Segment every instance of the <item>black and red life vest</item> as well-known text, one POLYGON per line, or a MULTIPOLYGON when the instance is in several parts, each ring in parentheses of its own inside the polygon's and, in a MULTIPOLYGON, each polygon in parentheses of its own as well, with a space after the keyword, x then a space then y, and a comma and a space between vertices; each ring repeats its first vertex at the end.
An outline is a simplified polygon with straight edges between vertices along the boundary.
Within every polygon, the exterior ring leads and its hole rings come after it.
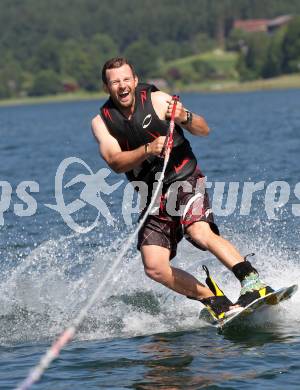
MULTIPOLYGON (((151 142, 156 138, 160 136, 166 136, 169 128, 169 122, 158 117, 153 107, 151 99, 151 93, 159 90, 153 85, 139 83, 135 92, 135 108, 132 117, 128 120, 118 109, 110 97, 100 109, 101 116, 110 134, 117 139, 122 151, 129 151, 151 142)), ((182 128, 176 124, 174 131, 174 142, 167 167, 164 180, 164 185, 168 185, 177 180, 183 180, 193 173, 197 165, 197 161, 193 153, 188 141, 184 136, 182 128)), ((125 173, 129 181, 143 181, 150 185, 155 181, 155 173, 162 171, 162 159, 155 156, 151 156, 138 167, 125 173)))

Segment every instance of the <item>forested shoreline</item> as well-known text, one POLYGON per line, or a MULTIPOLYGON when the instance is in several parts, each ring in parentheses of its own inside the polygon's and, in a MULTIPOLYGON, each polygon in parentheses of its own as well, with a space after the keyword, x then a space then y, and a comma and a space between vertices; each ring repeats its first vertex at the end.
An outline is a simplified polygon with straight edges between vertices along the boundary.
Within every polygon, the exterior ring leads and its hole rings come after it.
POLYGON ((267 0, 263 1, 253 0, 187 0, 183 2, 175 0, 158 1, 116 0, 69 0, 48 2, 35 0, 1 0, 0 8, 0 98, 47 95, 76 90, 99 91, 100 67, 107 58, 121 54, 126 56, 135 64, 137 71, 142 78, 163 78, 168 84, 197 83, 208 79, 217 80, 252 80, 300 71, 300 18, 300 1, 267 0), (263 33, 247 33, 232 29, 235 19, 247 19, 272 18, 287 13, 295 16, 290 24, 271 35, 263 33), (204 53, 213 53, 219 49, 236 53, 236 58, 228 56, 225 61, 217 61, 204 53), (189 60, 181 62, 176 61, 181 58, 189 60))

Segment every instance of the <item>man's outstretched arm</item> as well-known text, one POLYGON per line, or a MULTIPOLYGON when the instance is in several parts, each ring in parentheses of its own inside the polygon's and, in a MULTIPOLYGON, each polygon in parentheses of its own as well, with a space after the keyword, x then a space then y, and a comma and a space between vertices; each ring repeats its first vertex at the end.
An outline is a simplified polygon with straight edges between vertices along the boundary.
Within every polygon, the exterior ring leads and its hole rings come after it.
POLYGON ((159 156, 163 148, 165 140, 165 137, 159 137, 147 145, 148 146, 143 145, 131 151, 122 151, 118 142, 109 132, 101 117, 98 114, 92 121, 92 130, 95 138, 99 146, 99 151, 102 157, 113 170, 117 173, 122 173, 127 172, 141 165, 144 160, 151 155, 159 156))

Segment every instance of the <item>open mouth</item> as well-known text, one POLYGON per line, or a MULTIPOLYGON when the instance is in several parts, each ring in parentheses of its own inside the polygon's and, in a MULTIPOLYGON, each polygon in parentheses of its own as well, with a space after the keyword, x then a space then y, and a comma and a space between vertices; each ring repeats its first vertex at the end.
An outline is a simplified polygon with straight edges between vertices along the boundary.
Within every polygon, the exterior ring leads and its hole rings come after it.
POLYGON ((125 92, 119 93, 119 98, 122 100, 127 100, 125 99, 129 96, 129 92, 123 91, 125 92))

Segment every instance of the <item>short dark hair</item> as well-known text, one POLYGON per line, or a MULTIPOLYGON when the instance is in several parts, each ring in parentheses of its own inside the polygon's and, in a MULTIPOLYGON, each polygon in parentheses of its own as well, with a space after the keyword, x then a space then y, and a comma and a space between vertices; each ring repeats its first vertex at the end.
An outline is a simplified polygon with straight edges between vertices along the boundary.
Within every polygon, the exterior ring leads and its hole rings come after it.
POLYGON ((136 74, 133 65, 124 57, 116 57, 106 61, 102 69, 102 80, 104 84, 107 84, 106 70, 109 69, 119 68, 120 67, 126 64, 130 67, 134 76, 136 76, 136 74))

